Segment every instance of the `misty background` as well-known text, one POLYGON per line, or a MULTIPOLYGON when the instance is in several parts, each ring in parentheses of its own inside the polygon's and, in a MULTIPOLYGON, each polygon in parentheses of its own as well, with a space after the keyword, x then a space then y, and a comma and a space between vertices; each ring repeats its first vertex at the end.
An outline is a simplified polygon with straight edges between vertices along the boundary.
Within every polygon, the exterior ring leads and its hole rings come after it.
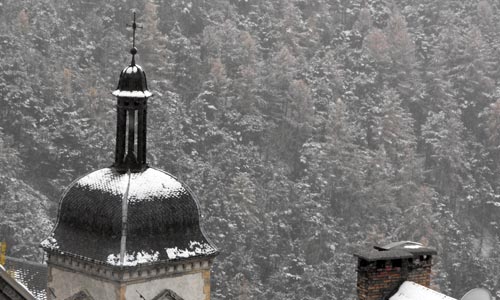
POLYGON ((204 231, 222 251, 213 268, 212 299, 282 299, 355 299, 356 262, 351 254, 356 247, 399 240, 412 240, 438 248, 437 264, 433 269, 433 287, 456 298, 477 285, 497 293, 500 289, 500 167, 500 89, 500 2, 484 0, 209 0, 108 0, 0 0, 0 239, 8 243, 8 255, 38 261, 43 260, 38 245, 52 228, 61 194, 72 181, 90 171, 113 164, 115 132, 115 99, 110 93, 117 86, 120 71, 130 63, 131 30, 124 25, 131 23, 134 10, 142 27, 137 33, 138 62, 146 71, 150 90, 155 93, 148 108, 148 158, 150 165, 164 169, 188 184, 200 201, 204 231))

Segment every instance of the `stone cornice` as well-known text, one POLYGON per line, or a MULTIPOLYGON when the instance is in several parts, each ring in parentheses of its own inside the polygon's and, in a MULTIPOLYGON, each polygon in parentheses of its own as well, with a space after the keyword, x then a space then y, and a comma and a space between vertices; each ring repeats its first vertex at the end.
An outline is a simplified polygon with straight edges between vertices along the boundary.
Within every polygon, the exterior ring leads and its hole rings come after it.
POLYGON ((213 258, 201 257, 198 259, 193 259, 178 261, 166 262, 154 264, 143 264, 135 266, 114 266, 98 263, 61 254, 53 253, 48 255, 47 263, 49 268, 53 266, 84 274, 97 279, 103 279, 108 281, 124 283, 147 280, 155 278, 178 276, 200 272, 205 270, 209 271, 213 262, 213 258))

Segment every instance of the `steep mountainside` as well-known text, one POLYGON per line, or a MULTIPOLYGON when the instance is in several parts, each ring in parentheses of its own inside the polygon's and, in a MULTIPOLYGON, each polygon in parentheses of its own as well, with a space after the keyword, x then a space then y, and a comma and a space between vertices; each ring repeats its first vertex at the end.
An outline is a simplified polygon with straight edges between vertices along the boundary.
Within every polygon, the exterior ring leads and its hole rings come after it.
POLYGON ((500 5, 492 0, 400 0, 276 0, 166 0, 92 0, 2 0, 0 6, 0 240, 8 241, 9 255, 41 260, 37 244, 51 228, 61 191, 78 176, 112 163, 115 129, 114 98, 110 93, 117 84, 119 72, 128 63, 131 32, 125 27, 135 9, 143 28, 138 31, 139 62, 147 72, 151 90, 155 92, 150 107, 148 157, 150 164, 168 170, 191 187, 201 202, 206 232, 222 250, 214 269, 213 299, 354 299, 355 261, 350 254, 356 245, 402 240, 422 241, 438 248, 439 258, 433 280, 443 292, 456 297, 481 284, 494 292, 500 289, 499 275, 500 224, 497 220, 500 212, 500 105, 498 83, 500 76, 500 5))

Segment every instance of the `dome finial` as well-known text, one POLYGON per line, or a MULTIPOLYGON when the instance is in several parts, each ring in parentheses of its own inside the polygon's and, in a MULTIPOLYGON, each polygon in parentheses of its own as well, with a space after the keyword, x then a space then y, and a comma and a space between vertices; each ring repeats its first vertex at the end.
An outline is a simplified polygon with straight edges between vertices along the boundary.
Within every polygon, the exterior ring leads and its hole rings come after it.
POLYGON ((132 55, 131 67, 135 65, 135 56, 137 53, 137 49, 135 46, 135 37, 136 29, 139 28, 143 28, 142 26, 138 26, 136 23, 136 13, 134 10, 133 15, 133 21, 132 25, 127 24, 127 27, 131 27, 133 32, 133 44, 131 49, 130 52, 132 55))

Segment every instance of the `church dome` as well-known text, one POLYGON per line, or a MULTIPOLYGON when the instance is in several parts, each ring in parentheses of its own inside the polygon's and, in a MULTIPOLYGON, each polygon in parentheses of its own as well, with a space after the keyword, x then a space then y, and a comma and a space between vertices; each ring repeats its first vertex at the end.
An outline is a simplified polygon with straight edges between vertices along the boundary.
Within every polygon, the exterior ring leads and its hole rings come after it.
POLYGON ((172 175, 154 168, 148 168, 140 172, 119 173, 115 168, 105 168, 90 173, 78 179, 71 184, 63 195, 59 209, 58 222, 52 234, 42 244, 43 249, 111 265, 127 265, 150 264, 201 257, 214 256, 218 251, 204 235, 199 223, 199 210, 197 202, 187 187, 175 179, 172 175))
POLYGON ((146 160, 147 122, 147 102, 152 93, 148 90, 145 71, 134 62, 137 51, 135 47, 135 31, 137 27, 134 13, 132 58, 130 65, 121 71, 117 89, 113 93, 116 97, 117 127, 116 136, 115 161, 113 165, 90 173, 74 181, 66 190, 61 199, 57 222, 50 236, 42 242, 41 246, 48 252, 62 254, 113 266, 130 266, 215 257, 218 253, 216 247, 206 238, 200 226, 200 219, 198 203, 186 186, 164 171, 149 167, 146 160))

